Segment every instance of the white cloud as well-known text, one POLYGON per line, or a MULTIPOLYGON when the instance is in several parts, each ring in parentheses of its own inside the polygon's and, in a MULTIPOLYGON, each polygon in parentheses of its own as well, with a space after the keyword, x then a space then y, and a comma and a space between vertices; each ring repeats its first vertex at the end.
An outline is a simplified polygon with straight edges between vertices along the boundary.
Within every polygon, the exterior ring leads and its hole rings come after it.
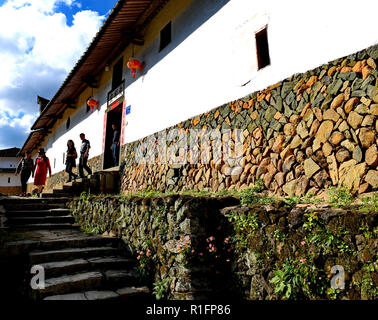
MULTIPOLYGON (((38 106, 36 102, 37 94, 50 99, 59 87, 70 70, 80 57, 102 24, 104 17, 93 11, 87 10, 77 12, 73 17, 72 25, 67 25, 67 19, 63 13, 55 12, 57 5, 62 4, 81 8, 80 2, 73 0, 9 0, 0 7, 0 68, 1 72, 0 85, 0 148, 7 147, 2 136, 6 135, 9 141, 7 130, 16 129, 26 137, 25 133, 30 127, 38 115, 38 106), (12 116, 16 116, 15 120, 8 118, 5 113, 12 116), (21 112, 25 113, 22 117, 16 118, 21 112)), ((12 140, 20 146, 24 142, 18 133, 12 140)))

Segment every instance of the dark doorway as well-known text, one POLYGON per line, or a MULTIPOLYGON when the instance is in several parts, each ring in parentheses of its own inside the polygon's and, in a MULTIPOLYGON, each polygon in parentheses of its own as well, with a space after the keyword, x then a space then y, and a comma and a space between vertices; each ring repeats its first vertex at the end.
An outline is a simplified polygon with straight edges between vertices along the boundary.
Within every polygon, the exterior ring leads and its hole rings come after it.
MULTIPOLYGON (((117 125, 119 132, 121 132, 122 110, 122 104, 107 113, 106 134, 105 142, 104 159, 104 167, 102 168, 106 169, 114 167, 114 164, 112 150, 112 144, 114 131, 112 128, 113 124, 117 125)), ((118 148, 118 163, 116 166, 120 165, 119 164, 119 153, 120 148, 118 148)))

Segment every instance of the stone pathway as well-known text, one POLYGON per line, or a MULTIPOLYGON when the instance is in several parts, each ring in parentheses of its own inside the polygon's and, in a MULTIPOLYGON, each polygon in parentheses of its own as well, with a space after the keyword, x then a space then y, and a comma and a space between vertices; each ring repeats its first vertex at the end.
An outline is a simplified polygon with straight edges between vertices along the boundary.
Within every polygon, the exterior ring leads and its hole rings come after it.
POLYGON ((32 199, 24 198, 4 198, 0 199, 0 210, 6 218, 6 232, 2 231, 3 239, 2 247, 0 251, 0 258, 11 267, 13 262, 22 260, 24 265, 26 278, 24 282, 28 284, 33 275, 29 272, 33 266, 39 266, 43 268, 45 275, 45 287, 33 290, 29 285, 26 291, 29 297, 35 300, 90 300, 151 298, 148 288, 142 284, 134 272, 137 261, 126 254, 122 247, 119 239, 85 234, 74 224, 74 220, 69 211, 63 206, 67 199, 61 198, 32 199))

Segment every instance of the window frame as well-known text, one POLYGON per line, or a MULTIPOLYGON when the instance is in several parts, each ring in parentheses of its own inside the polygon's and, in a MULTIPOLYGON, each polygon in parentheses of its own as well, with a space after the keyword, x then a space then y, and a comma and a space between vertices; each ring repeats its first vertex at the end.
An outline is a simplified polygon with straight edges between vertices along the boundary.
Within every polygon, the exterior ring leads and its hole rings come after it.
POLYGON ((159 52, 163 51, 172 41, 172 21, 169 21, 160 32, 160 39, 159 48, 159 52))
POLYGON ((256 57, 257 55, 257 70, 260 70, 270 65, 271 65, 270 52, 269 48, 268 31, 268 25, 265 25, 265 26, 255 33, 256 57))

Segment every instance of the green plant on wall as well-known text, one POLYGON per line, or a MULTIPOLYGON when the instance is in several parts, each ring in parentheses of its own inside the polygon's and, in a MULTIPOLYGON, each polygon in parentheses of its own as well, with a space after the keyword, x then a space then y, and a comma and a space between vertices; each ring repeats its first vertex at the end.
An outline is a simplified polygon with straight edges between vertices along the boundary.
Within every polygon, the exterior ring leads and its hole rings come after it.
POLYGON ((376 192, 371 196, 364 197, 361 199, 363 203, 364 204, 360 205, 360 211, 365 212, 377 212, 378 210, 378 192, 376 192))
POLYGON ((376 227, 372 230, 371 230, 366 222, 365 222, 360 226, 359 231, 361 231, 362 232, 366 240, 368 240, 374 237, 377 237, 378 235, 378 227, 376 227))
POLYGON ((316 197, 315 195, 307 194, 304 196, 293 195, 285 198, 283 200, 286 205, 291 206, 298 204, 309 204, 307 203, 315 204, 319 203, 321 200, 317 198, 316 197))
POLYGON ((303 226, 306 231, 312 231, 318 224, 318 213, 314 211, 307 213, 304 214, 305 220, 303 226))
POLYGON ((269 197, 258 194, 262 191, 263 187, 263 181, 259 179, 258 179, 253 187, 250 187, 243 190, 239 192, 240 198, 240 202, 242 205, 251 206, 255 204, 270 204, 274 202, 276 198, 272 197, 269 197))
POLYGON ((378 271, 378 263, 377 261, 375 262, 371 262, 364 265, 362 269, 363 269, 364 274, 363 274, 361 282, 354 282, 353 285, 359 287, 361 290, 361 294, 365 299, 374 300, 378 299, 378 289, 374 282, 372 275, 378 271))
MULTIPOLYGON (((312 233, 308 235, 307 239, 309 243, 314 243, 320 248, 321 248, 324 254, 337 253, 350 253, 355 254, 354 250, 339 237, 328 230, 326 226, 323 225, 316 220, 315 220, 317 224, 316 227, 314 225, 311 229, 312 233)), ((349 232, 341 230, 342 231, 338 231, 343 235, 347 234, 349 232)))
POLYGON ((89 201, 91 197, 90 193, 84 192, 83 191, 80 195, 80 200, 86 204, 88 204, 89 201))
POLYGON ((172 280, 171 276, 161 281, 153 283, 153 293, 155 296, 156 300, 160 300, 164 298, 168 298, 169 287, 172 280))
POLYGON ((279 229, 276 229, 274 232, 273 236, 276 240, 281 241, 282 241, 288 238, 288 235, 284 233, 284 232, 279 229))
POLYGON ((341 290, 339 289, 335 289, 331 287, 327 289, 327 296, 332 300, 336 300, 339 296, 341 292, 341 290))
POLYGON ((340 187, 329 188, 329 202, 333 207, 337 208, 344 207, 348 206, 353 202, 354 198, 347 188, 338 186, 340 187))
POLYGON ((147 240, 142 243, 141 248, 141 249, 136 250, 137 254, 138 254, 137 259, 139 264, 138 265, 135 270, 140 279, 145 280, 150 276, 153 269, 153 257, 154 255, 152 249, 151 241, 147 240))
MULTIPOLYGON (((247 248, 248 244, 248 239, 254 236, 255 232, 259 227, 259 221, 257 213, 252 213, 252 211, 244 212, 232 211, 228 212, 225 216, 232 225, 233 233, 229 236, 226 244, 229 246, 232 245, 236 254, 237 254, 239 262, 243 260, 242 252, 247 248)), ((231 250, 230 248, 227 250, 231 250)))
POLYGON ((314 299, 324 296, 328 284, 327 278, 323 270, 317 267, 313 257, 308 253, 307 242, 303 241, 301 243, 301 255, 294 259, 290 258, 286 258, 285 262, 281 266, 281 267, 273 271, 273 278, 269 281, 275 286, 275 292, 285 299, 299 299, 303 298, 314 299))

